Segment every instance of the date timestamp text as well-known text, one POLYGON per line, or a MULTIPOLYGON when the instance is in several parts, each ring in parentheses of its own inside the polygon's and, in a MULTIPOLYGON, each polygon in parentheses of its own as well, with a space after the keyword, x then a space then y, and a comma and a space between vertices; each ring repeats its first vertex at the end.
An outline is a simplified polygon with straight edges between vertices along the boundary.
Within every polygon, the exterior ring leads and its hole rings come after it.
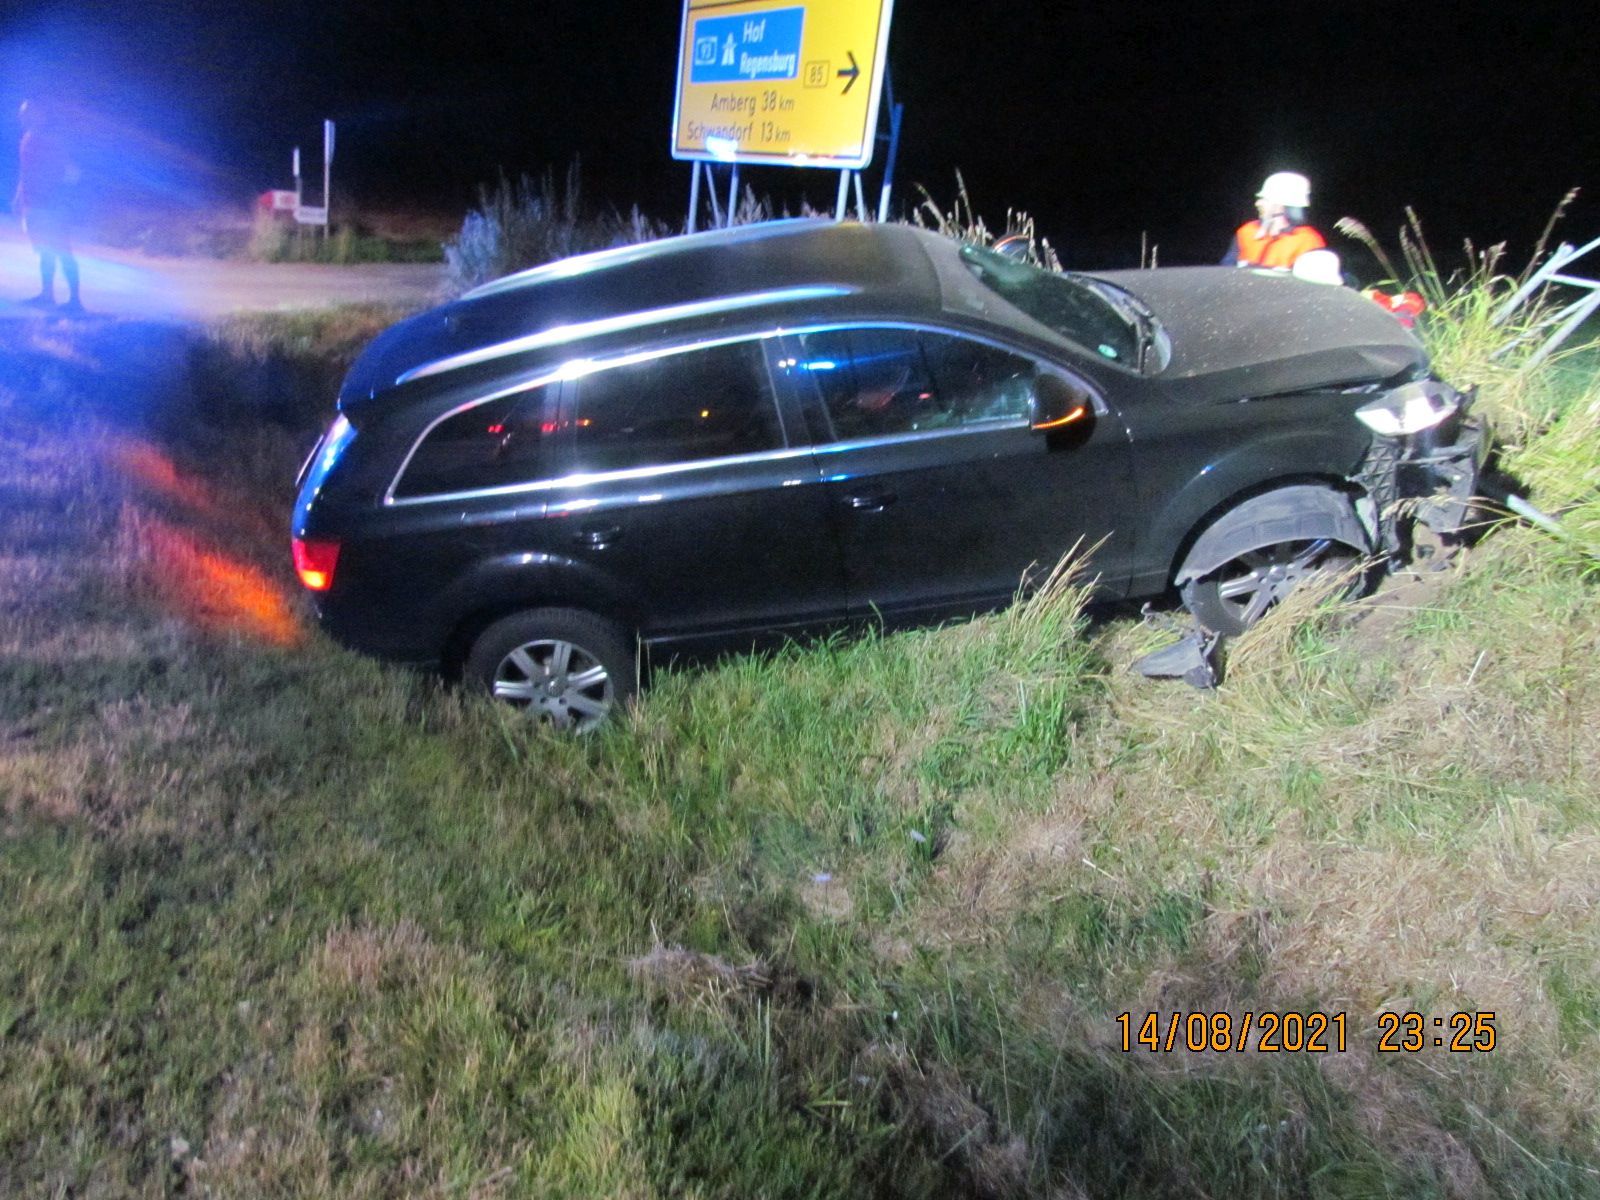
MULTIPOLYGON (((1349 1049, 1349 1029, 1360 1027, 1344 1012, 1253 1011, 1237 1012, 1124 1012, 1117 1015, 1121 1052, 1302 1053, 1343 1053, 1349 1049)), ((1458 1053, 1487 1053, 1498 1045, 1495 1012, 1459 1012, 1435 1018, 1414 1012, 1379 1012, 1377 1019, 1375 1050, 1380 1053, 1416 1053, 1433 1048, 1458 1053)))

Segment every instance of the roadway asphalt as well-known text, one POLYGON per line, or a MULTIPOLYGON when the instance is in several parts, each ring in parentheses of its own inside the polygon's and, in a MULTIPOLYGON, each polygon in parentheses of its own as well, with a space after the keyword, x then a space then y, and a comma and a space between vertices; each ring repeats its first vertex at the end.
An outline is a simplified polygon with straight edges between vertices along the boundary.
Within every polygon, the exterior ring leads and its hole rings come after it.
MULTIPOLYGON (((75 248, 81 271, 83 304, 90 315, 203 321, 233 312, 294 309, 363 301, 423 305, 436 298, 444 278, 440 264, 366 264, 343 266, 312 264, 274 264, 216 260, 163 258, 93 245, 81 245, 75 248)), ((0 317, 38 313, 20 302, 39 293, 38 259, 14 221, 0 219, 0 317)), ((57 272, 57 300, 65 299, 65 286, 57 272)))

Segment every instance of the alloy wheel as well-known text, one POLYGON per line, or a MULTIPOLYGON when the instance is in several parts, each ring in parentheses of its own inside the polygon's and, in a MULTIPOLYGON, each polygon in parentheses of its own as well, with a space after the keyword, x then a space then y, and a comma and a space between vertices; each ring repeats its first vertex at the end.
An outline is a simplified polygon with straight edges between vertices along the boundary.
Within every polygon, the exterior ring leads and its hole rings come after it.
POLYGON ((573 642, 551 638, 526 642, 513 648, 501 658, 492 680, 492 694, 498 699, 529 711, 558 729, 584 732, 602 723, 615 704, 615 689, 611 676, 598 657, 573 642))

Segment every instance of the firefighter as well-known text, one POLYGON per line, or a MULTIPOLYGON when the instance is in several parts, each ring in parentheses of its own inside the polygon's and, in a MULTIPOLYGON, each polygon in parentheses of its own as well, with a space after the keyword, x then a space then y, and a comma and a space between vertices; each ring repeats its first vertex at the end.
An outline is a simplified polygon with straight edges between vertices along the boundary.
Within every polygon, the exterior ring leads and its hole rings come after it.
POLYGON ((1257 218, 1240 226, 1222 264, 1290 271, 1301 257, 1309 252, 1326 250, 1326 240, 1306 222, 1306 210, 1309 205, 1310 185, 1306 176, 1293 172, 1277 172, 1267 177, 1256 196, 1257 218))

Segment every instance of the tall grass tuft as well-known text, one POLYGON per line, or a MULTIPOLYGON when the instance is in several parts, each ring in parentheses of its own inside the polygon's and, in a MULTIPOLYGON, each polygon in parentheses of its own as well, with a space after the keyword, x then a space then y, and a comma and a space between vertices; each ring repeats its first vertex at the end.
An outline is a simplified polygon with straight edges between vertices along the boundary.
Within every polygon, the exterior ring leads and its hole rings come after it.
POLYGON ((289 252, 291 232, 289 224, 273 213, 258 211, 253 216, 250 236, 245 255, 253 261, 266 262, 284 262, 289 252))
MULTIPOLYGON (((1506 303, 1537 272, 1554 230, 1577 194, 1572 190, 1555 207, 1527 263, 1514 275, 1504 268, 1504 245, 1481 251, 1466 243, 1467 266, 1447 275, 1429 249, 1418 217, 1408 210, 1407 227, 1401 231, 1402 256, 1408 273, 1402 280, 1428 296, 1430 307, 1419 328, 1438 373, 1458 386, 1475 385, 1481 389, 1480 407, 1494 423, 1500 465, 1541 507, 1558 515, 1558 532, 1544 545, 1548 552, 1585 576, 1593 576, 1600 559, 1600 389, 1595 386, 1596 346, 1572 343, 1548 358, 1537 357, 1558 305, 1545 289, 1508 312, 1506 303)), ((1371 233, 1348 218, 1338 228, 1382 253, 1371 233)))
POLYGON ((456 295, 502 275, 576 254, 667 236, 673 228, 643 214, 636 204, 626 213, 590 210, 584 203, 580 163, 572 162, 559 182, 551 169, 535 180, 524 173, 515 182, 502 175, 494 185, 480 188, 478 206, 466 214, 460 233, 445 246, 447 289, 456 295))
POLYGON ((959 169, 956 173, 956 194, 948 207, 938 202, 925 187, 918 185, 923 200, 912 210, 912 223, 969 244, 988 248, 1012 238, 1022 250, 1025 260, 1042 268, 1059 272, 1062 268, 1058 255, 1048 241, 1037 234, 1034 219, 1025 212, 1008 208, 1000 232, 993 231, 977 211, 959 169))
POLYGON ((358 221, 337 223, 326 233, 316 228, 297 225, 273 213, 257 211, 253 219, 249 239, 244 248, 244 256, 252 261, 275 263, 304 262, 346 265, 361 263, 416 263, 441 261, 443 252, 440 241, 426 238, 397 239, 378 235, 358 221))
POLYGON ((1408 207, 1406 222, 1399 232, 1400 266, 1367 226, 1353 217, 1340 218, 1334 228, 1372 250, 1393 285, 1419 292, 1429 305, 1417 326, 1438 374, 1460 387, 1481 387, 1485 409, 1493 415, 1500 438, 1515 448, 1548 426, 1557 413, 1561 397, 1550 385, 1550 366, 1532 361, 1554 306, 1545 296, 1536 296, 1509 315, 1503 313, 1507 301, 1537 268, 1553 230, 1577 193, 1566 195, 1553 212, 1528 262, 1519 272, 1508 269, 1504 242, 1479 250, 1470 240, 1464 244, 1465 266, 1448 271, 1442 267, 1427 240, 1419 215, 1408 207))

